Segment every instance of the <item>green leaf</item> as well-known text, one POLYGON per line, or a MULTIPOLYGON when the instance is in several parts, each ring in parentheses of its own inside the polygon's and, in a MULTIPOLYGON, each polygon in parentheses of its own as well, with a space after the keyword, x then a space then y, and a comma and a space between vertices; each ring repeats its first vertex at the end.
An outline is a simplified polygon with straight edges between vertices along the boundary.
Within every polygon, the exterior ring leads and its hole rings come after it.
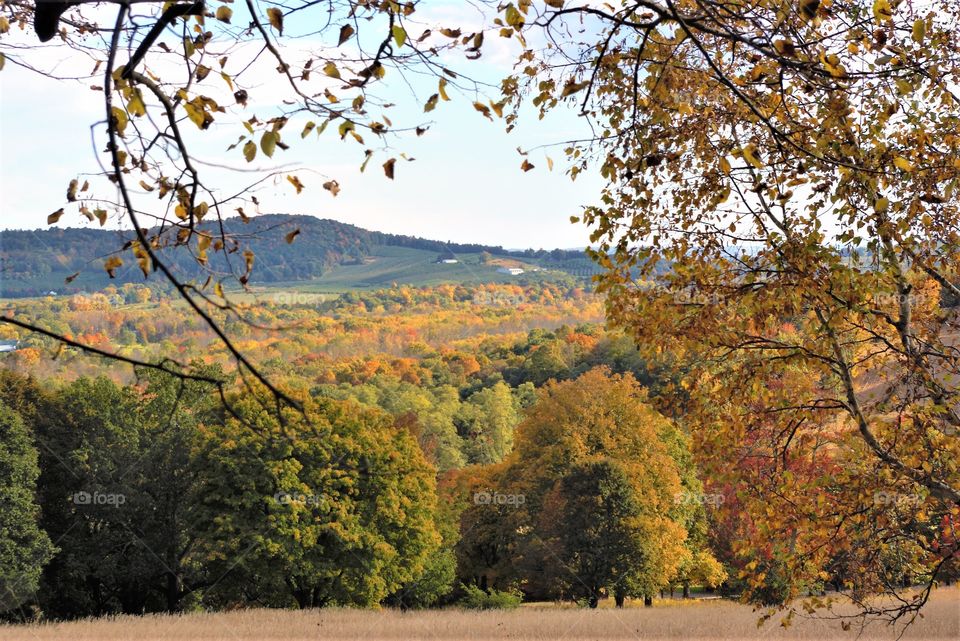
POLYGON ((263 134, 260 141, 260 147, 264 154, 271 158, 272 156, 280 137, 277 132, 269 131, 263 134))
POLYGON ((508 25, 518 29, 524 25, 524 18, 518 9, 511 3, 506 9, 505 18, 508 25))
POLYGON ((248 141, 243 148, 243 153, 245 158, 247 162, 252 162, 255 157, 257 152, 257 148, 256 144, 252 141, 248 141))
POLYGON ((394 25, 392 28, 392 34, 398 48, 402 47, 407 39, 407 35, 405 30, 402 26, 398 25, 394 25))

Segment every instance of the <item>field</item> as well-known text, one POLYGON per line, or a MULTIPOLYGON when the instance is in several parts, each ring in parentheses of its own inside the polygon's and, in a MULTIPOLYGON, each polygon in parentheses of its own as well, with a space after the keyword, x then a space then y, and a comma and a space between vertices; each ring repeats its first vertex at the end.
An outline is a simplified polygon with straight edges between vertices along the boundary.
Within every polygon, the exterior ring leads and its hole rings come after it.
MULTIPOLYGON (((509 639, 515 641, 601 639, 837 639, 864 640, 895 639, 902 630, 879 624, 868 626, 858 638, 856 623, 845 633, 837 621, 796 618, 791 628, 780 627, 777 617, 758 629, 758 613, 749 607, 727 601, 658 601, 654 608, 630 607, 619 611, 607 606, 594 610, 531 605, 512 611, 477 611, 447 610, 401 612, 393 610, 370 611, 345 609, 297 611, 251 610, 214 614, 196 614, 180 616, 125 617, 23 627, 0 627, 2 641, 45 641, 68 639, 75 641, 248 641, 326 639, 351 640, 476 640, 509 639)), ((955 639, 960 637, 960 588, 939 589, 931 598, 924 617, 904 632, 903 639, 955 639)))
MULTIPOLYGON (((437 253, 405 247, 384 246, 376 248, 375 253, 357 264, 341 264, 319 277, 308 281, 300 281, 289 285, 303 291, 327 292, 336 293, 354 290, 388 288, 394 285, 429 286, 447 283, 464 283, 515 282, 517 277, 497 272, 499 264, 482 264, 480 254, 457 254, 458 263, 452 264, 436 263, 437 253)), ((283 286, 283 283, 272 283, 272 287, 283 286)), ((528 273, 523 276, 528 279, 534 274, 528 273)), ((530 267, 528 263, 522 265, 530 267)))

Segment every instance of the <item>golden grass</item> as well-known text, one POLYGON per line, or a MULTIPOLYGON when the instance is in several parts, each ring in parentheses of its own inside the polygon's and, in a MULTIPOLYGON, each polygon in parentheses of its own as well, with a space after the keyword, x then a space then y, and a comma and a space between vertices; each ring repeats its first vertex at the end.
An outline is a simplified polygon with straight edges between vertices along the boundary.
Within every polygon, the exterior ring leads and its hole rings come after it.
MULTIPOLYGON (((842 639, 857 640, 856 628, 844 633, 836 621, 800 619, 788 630, 777 625, 778 616, 758 630, 758 614, 745 605, 716 601, 660 602, 653 608, 631 607, 618 611, 607 606, 594 611, 529 604, 517 610, 480 612, 455 610, 401 612, 390 610, 370 611, 341 609, 301 611, 255 610, 176 616, 121 617, 65 623, 22 626, 0 626, 0 641, 230 641, 359 640, 368 641, 459 640, 467 641, 496 640, 524 641, 666 639, 842 639)), ((925 617, 906 630, 903 639, 960 639, 960 589, 953 587, 936 590, 924 613, 925 617)), ((874 623, 859 640, 895 639, 899 631, 874 623)))

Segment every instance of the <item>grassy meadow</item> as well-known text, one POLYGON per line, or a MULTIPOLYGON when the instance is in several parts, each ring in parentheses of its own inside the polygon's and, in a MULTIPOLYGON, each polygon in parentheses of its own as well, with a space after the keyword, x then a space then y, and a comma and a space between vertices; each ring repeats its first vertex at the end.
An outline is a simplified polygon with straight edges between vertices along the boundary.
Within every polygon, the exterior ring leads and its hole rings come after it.
MULTIPOLYGON (((780 626, 781 614, 758 627, 759 612, 751 607, 724 600, 657 600, 653 608, 643 608, 640 602, 630 603, 621 611, 604 602, 597 610, 530 603, 516 610, 471 611, 456 609, 421 611, 334 609, 293 611, 253 609, 229 612, 136 617, 126 616, 0 628, 2 641, 232 641, 369 640, 409 641, 416 640, 473 641, 500 639, 515 641, 669 639, 846 639, 864 641, 890 639, 960 639, 960 588, 954 586, 934 592, 922 618, 906 629, 874 623, 861 630, 855 621, 847 632, 825 612, 817 618, 795 618, 791 627, 780 626)), ((850 612, 838 606, 836 613, 850 612)))

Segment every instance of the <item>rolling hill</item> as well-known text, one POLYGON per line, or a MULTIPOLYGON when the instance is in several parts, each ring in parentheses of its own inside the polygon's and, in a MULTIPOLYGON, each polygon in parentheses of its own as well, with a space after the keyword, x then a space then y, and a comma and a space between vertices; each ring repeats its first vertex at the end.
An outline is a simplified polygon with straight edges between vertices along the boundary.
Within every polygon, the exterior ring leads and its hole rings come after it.
MULTIPOLYGON (((596 270, 581 250, 507 250, 501 247, 455 243, 370 231, 349 224, 307 216, 272 214, 253 217, 246 224, 239 218, 226 219, 222 226, 229 241, 227 252, 209 250, 208 272, 200 268, 184 248, 159 250, 181 279, 206 279, 208 274, 243 273, 244 249, 254 252, 255 266, 249 281, 252 286, 291 286, 312 291, 338 292, 400 284, 429 285, 442 283, 501 282, 532 279, 587 278, 596 270), (512 267, 525 270, 523 274, 514 275, 501 271, 512 267), (294 230, 300 230, 293 243, 287 243, 286 236, 294 230)), ((133 232, 84 228, 54 228, 30 231, 14 230, 0 231, 0 297, 36 296, 53 292, 64 294, 98 290, 110 284, 141 283, 164 285, 157 275, 145 280, 128 246, 133 232), (125 261, 111 279, 102 265, 114 253, 125 261)), ((203 227, 218 236, 213 226, 203 227)))

